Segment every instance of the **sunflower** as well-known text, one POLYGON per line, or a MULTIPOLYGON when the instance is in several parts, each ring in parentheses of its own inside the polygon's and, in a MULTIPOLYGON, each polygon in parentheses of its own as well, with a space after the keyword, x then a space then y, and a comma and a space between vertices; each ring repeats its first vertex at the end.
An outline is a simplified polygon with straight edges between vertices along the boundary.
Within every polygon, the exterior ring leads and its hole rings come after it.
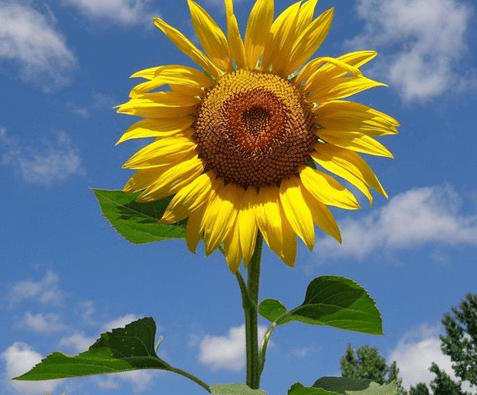
POLYGON ((179 31, 158 17, 153 22, 175 45, 198 65, 200 69, 179 65, 165 65, 141 70, 131 76, 146 79, 132 89, 129 101, 117 107, 119 112, 144 118, 130 127, 117 142, 140 138, 155 138, 153 142, 141 149, 126 162, 123 167, 137 170, 124 187, 126 193, 141 192, 136 201, 148 203, 174 194, 160 223, 171 224, 187 218, 186 239, 189 250, 194 251, 202 237, 207 255, 222 246, 230 271, 236 272, 241 262, 247 266, 254 252, 258 231, 269 246, 287 265, 295 265, 297 234, 311 250, 315 240, 315 224, 341 243, 340 231, 328 205, 350 210, 360 208, 355 196, 332 176, 338 176, 353 185, 372 202, 371 189, 387 196, 375 174, 361 157, 360 153, 388 157, 393 155, 373 137, 397 133, 398 122, 390 116, 361 104, 343 100, 352 95, 384 84, 365 77, 359 68, 377 55, 374 51, 351 52, 337 58, 321 57, 308 61, 324 40, 332 24, 333 8, 312 19, 317 0, 293 3, 274 20, 274 0, 257 0, 251 11, 243 40, 234 14, 232 0, 225 0, 227 36, 204 9, 192 0, 188 0, 193 25, 203 52, 179 31))

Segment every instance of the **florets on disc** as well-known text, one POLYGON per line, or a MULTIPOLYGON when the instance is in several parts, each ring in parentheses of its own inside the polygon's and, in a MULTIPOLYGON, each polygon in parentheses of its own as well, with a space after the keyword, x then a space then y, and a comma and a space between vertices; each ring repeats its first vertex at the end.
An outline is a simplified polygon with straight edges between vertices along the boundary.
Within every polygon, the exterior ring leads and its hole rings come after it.
POLYGON ((246 188, 250 186, 258 188, 271 185, 280 185, 281 181, 297 173, 298 167, 304 164, 313 150, 313 146, 316 141, 315 128, 310 104, 306 102, 301 88, 277 75, 257 71, 240 70, 225 75, 218 81, 217 85, 206 94, 199 108, 194 137, 200 157, 206 162, 207 170, 212 170, 227 183, 233 183, 246 188))

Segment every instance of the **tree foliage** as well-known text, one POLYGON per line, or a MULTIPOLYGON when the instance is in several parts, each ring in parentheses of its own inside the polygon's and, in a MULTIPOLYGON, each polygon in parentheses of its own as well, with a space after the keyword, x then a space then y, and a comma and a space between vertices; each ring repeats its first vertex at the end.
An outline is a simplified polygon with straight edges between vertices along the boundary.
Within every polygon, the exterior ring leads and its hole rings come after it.
POLYGON ((416 385, 416 387, 411 386, 409 391, 408 395, 430 395, 429 389, 428 388, 426 384, 421 382, 416 385))
POLYGON ((444 354, 449 355, 453 363, 452 366, 456 376, 462 380, 466 380, 477 387, 477 294, 468 294, 460 304, 456 307, 452 308, 451 313, 446 313, 442 321, 446 332, 446 336, 440 336, 441 342, 441 348, 444 354))
POLYGON ((385 360, 379 353, 378 349, 367 346, 362 346, 355 350, 351 345, 348 345, 345 353, 340 362, 340 365, 343 377, 369 379, 381 385, 390 383, 395 380, 399 388, 402 381, 398 376, 399 370, 395 361, 389 366, 387 365, 385 360))
POLYGON ((450 357, 453 363, 452 367, 455 374, 460 380, 455 381, 444 371, 439 368, 437 364, 433 363, 429 370, 436 375, 429 385, 421 383, 411 387, 407 393, 401 386, 402 381, 398 376, 399 370, 395 361, 389 367, 385 360, 379 353, 378 349, 367 346, 362 346, 356 350, 348 344, 345 353, 341 359, 341 369, 343 377, 362 378, 370 379, 382 385, 395 380, 404 395, 473 395, 470 393, 462 390, 462 381, 467 381, 477 387, 477 294, 468 293, 458 307, 452 308, 450 313, 446 313, 442 321, 446 334, 440 336, 442 352, 450 357))
MULTIPOLYGON (((429 370, 437 376, 431 381, 429 385, 432 391, 433 395, 472 395, 472 394, 463 390, 461 381, 455 381, 444 371, 439 368, 436 363, 432 363, 432 364, 429 370)), ((411 387, 409 391, 408 395, 431 395, 427 385, 424 383, 420 383, 415 387, 411 387)))

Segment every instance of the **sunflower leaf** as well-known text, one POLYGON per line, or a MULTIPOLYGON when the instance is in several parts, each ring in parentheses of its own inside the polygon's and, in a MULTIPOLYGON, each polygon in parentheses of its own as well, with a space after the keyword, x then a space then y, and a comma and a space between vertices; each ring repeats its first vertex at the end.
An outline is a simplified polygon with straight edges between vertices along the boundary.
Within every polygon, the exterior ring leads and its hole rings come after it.
POLYGON ((294 383, 288 391, 287 395, 340 395, 336 392, 331 392, 321 388, 305 387, 300 383, 294 383))
POLYGON ((324 389, 342 395, 400 395, 401 393, 395 381, 383 386, 368 379, 361 379, 345 377, 323 377, 315 381, 312 388, 319 389, 324 389))
POLYGON ((266 393, 261 390, 254 390, 244 384, 240 384, 237 383, 233 384, 225 384, 227 385, 219 384, 215 384, 210 386, 210 391, 212 395, 266 395, 266 393))
POLYGON ((266 299, 261 302, 259 306, 259 314, 271 322, 276 320, 287 312, 287 310, 278 300, 272 299, 266 299))
POLYGON ((270 299, 262 301, 259 307, 259 311, 262 316, 277 325, 281 325, 293 321, 299 321, 307 324, 328 326, 336 328, 355 331, 370 334, 383 334, 381 314, 377 308, 374 301, 363 287, 349 279, 337 276, 321 276, 313 280, 308 286, 304 301, 300 306, 288 311, 280 302, 270 299))
POLYGON ((110 190, 92 189, 98 201, 104 216, 118 232, 126 239, 134 244, 141 244, 160 241, 170 239, 181 239, 185 238, 185 227, 186 221, 182 221, 176 224, 168 225, 158 223, 171 199, 170 197, 149 203, 139 203, 135 201, 140 192, 131 194, 127 194, 118 190, 110 190))
POLYGON ((113 373, 144 369, 152 369, 169 370, 170 365, 157 356, 154 347, 154 341, 156 329, 156 324, 152 318, 146 317, 133 322, 122 328, 114 329, 110 332, 102 333, 99 339, 84 352, 76 356, 69 356, 57 351, 49 355, 27 373, 15 378, 15 380, 30 380, 35 381, 76 377, 109 373, 113 373))

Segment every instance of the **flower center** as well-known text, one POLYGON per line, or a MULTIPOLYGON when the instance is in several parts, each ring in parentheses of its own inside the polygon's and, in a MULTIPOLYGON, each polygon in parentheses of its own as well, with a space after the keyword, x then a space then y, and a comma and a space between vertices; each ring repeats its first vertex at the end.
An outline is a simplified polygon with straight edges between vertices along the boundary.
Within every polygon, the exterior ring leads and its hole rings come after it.
POLYGON ((200 156, 206 163, 206 171, 213 170, 218 177, 222 177, 226 183, 233 183, 246 188, 250 186, 258 188, 274 184, 279 186, 281 181, 297 173, 299 167, 305 163, 313 149, 313 145, 316 141, 314 117, 301 89, 290 82, 274 74, 243 70, 223 75, 214 88, 207 93, 200 105, 194 136, 200 156))

